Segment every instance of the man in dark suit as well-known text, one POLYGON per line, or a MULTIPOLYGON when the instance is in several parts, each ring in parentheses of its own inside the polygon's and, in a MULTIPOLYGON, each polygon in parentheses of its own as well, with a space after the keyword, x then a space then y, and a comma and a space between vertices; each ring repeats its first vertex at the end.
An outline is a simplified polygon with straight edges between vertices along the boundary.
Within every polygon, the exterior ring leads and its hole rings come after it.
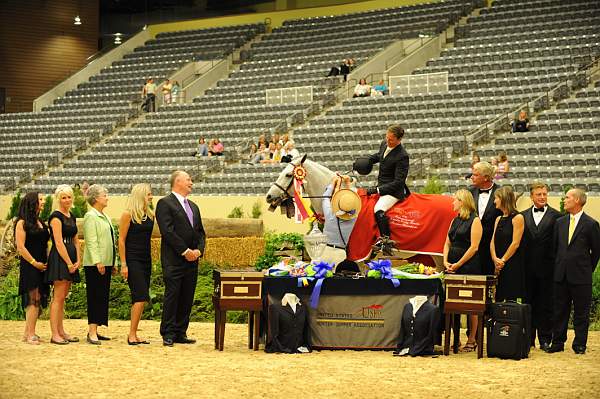
POLYGON ((387 129, 385 141, 381 143, 379 151, 368 158, 371 165, 379 163, 378 183, 376 187, 368 188, 366 193, 369 195, 379 194, 380 196, 374 207, 375 218, 380 232, 380 237, 375 245, 381 248, 382 252, 386 255, 392 255, 392 250, 395 243, 390 239, 391 233, 389 223, 389 219, 385 214, 396 202, 401 201, 410 194, 406 181, 409 169, 409 155, 401 144, 401 141, 404 135, 404 129, 399 125, 392 125, 387 129))
POLYGON ((559 218, 556 222, 554 233, 554 246, 556 250, 556 257, 554 275, 554 312, 552 345, 547 351, 551 353, 563 351, 567 336, 567 329, 571 307, 573 303, 573 322, 575 333, 572 348, 576 354, 585 354, 589 324, 589 317, 592 299, 592 275, 600 258, 600 224, 582 211, 588 197, 583 190, 576 188, 567 192, 564 201, 564 209, 568 214, 559 218))
POLYGON ((197 342, 187 337, 187 332, 197 279, 198 271, 198 259, 203 256, 205 245, 205 234, 198 206, 186 198, 192 191, 193 182, 186 172, 178 170, 172 173, 170 180, 171 188, 171 194, 158 201, 156 212, 156 218, 161 234, 161 258, 165 288, 162 316, 160 330, 164 346, 171 346, 175 343, 191 344, 197 342))
POLYGON ((548 185, 536 182, 530 186, 530 196, 533 202, 533 206, 522 212, 525 222, 523 239, 526 274, 526 302, 532 306, 532 327, 531 346, 535 346, 536 330, 541 350, 545 351, 549 349, 552 339, 553 287, 553 280, 555 256, 553 244, 555 222, 562 215, 547 204, 548 185))
POLYGON ((501 187, 493 182, 494 170, 493 166, 487 162, 483 161, 473 165, 473 172, 471 177, 472 185, 469 189, 473 196, 477 211, 478 217, 480 218, 482 226, 482 235, 478 251, 479 256, 482 268, 482 273, 486 275, 494 275, 495 267, 490 254, 490 245, 494 230, 495 222, 498 216, 502 216, 502 212, 494 206, 494 192, 501 187))

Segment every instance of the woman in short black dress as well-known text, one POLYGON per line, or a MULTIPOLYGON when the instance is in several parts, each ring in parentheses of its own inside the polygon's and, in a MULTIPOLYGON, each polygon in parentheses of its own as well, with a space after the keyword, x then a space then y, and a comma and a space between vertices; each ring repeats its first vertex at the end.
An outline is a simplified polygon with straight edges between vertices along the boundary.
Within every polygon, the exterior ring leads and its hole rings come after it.
MULTIPOLYGON (((480 219, 477 217, 473 195, 468 190, 462 189, 456 192, 454 196, 453 209, 459 214, 453 220, 449 229, 444 248, 443 257, 445 269, 447 273, 463 274, 472 275, 481 274, 481 266, 477 252, 482 234, 482 227, 480 219)), ((467 342, 461 350, 465 352, 469 352, 476 349, 476 337, 478 321, 477 315, 470 315, 470 328, 467 342)))
POLYGON ((496 290, 496 301, 524 299, 525 295, 525 277, 523 257, 520 245, 524 229, 524 216, 516 211, 516 201, 514 193, 510 187, 506 186, 494 192, 494 203, 497 209, 502 211, 503 215, 497 218, 493 236, 490 247, 492 259, 495 266, 495 272, 498 277, 498 282, 496 290))
POLYGON ((76 219, 70 212, 73 202, 73 191, 69 185, 59 185, 55 192, 54 199, 57 209, 50 215, 49 222, 52 241, 52 246, 48 258, 48 266, 45 277, 46 282, 53 284, 52 302, 50 308, 50 323, 52 334, 51 343, 63 345, 73 342, 79 342, 78 338, 71 336, 64 331, 63 321, 65 300, 72 283, 80 282, 79 270, 80 266, 80 249, 78 240, 76 219))
POLYGON ((132 301, 130 330, 127 339, 129 345, 148 344, 149 342, 140 338, 137 334, 138 327, 143 311, 145 303, 150 300, 149 291, 152 265, 151 252, 151 238, 154 225, 154 213, 150 207, 153 198, 150 185, 141 183, 133 186, 128 202, 126 211, 121 215, 119 231, 119 251, 121 262, 121 274, 128 282, 131 292, 132 301))
POLYGON ((20 256, 19 294, 21 298, 22 305, 25 310, 25 316, 26 320, 23 341, 35 345, 39 344, 39 337, 35 332, 36 323, 40 312, 40 307, 46 307, 49 295, 49 286, 44 280, 44 273, 46 269, 49 235, 48 228, 39 218, 39 214, 44 205, 44 196, 36 192, 32 192, 25 195, 21 202, 17 221, 15 227, 15 238, 17 251, 20 256))

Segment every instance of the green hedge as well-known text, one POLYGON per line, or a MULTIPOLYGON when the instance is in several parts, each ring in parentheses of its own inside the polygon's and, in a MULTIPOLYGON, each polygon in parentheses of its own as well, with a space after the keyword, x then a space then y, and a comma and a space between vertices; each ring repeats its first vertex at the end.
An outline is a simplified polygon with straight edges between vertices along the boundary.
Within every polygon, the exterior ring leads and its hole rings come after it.
MULTIPOLYGON (((213 284, 213 271, 216 266, 207 262, 201 262, 199 269, 199 274, 191 316, 191 321, 205 322, 214 320, 214 310, 212 302, 213 284)), ((0 282, 0 319, 7 320, 24 320, 24 315, 18 295, 18 286, 19 268, 16 261, 9 273, 0 282)), ((109 308, 109 319, 125 320, 129 319, 131 303, 130 291, 126 281, 119 275, 113 277, 111 284, 109 308)), ((143 319, 160 320, 162 313, 162 305, 164 297, 164 283, 160 263, 158 262, 153 265, 150 294, 151 300, 144 309, 143 319)), ((85 319, 87 315, 85 276, 84 272, 80 271, 82 282, 72 286, 71 291, 66 301, 65 314, 67 318, 85 319)), ((227 311, 228 322, 242 323, 247 321, 247 312, 227 311)), ((41 317, 48 318, 48 309, 45 310, 41 317)))

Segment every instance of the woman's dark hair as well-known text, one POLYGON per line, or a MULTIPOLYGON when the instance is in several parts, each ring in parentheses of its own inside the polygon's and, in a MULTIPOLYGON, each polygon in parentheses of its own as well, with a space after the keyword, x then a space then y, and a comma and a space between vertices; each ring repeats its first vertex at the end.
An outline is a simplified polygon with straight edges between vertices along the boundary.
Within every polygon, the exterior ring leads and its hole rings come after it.
POLYGON ((24 229, 27 233, 27 231, 31 231, 38 228, 38 222, 39 218, 38 214, 39 192, 30 192, 25 195, 21 201, 18 214, 18 220, 24 220, 24 229))

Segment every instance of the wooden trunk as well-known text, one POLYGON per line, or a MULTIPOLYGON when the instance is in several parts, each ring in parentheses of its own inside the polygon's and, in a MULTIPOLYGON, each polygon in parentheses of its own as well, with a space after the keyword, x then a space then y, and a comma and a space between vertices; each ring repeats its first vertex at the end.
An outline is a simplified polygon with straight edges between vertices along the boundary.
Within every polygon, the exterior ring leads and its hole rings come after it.
POLYGON ((494 302, 495 294, 495 288, 497 281, 496 276, 472 275, 446 275, 444 279, 445 287, 445 303, 444 310, 446 313, 451 312, 485 312, 487 305, 494 302))

